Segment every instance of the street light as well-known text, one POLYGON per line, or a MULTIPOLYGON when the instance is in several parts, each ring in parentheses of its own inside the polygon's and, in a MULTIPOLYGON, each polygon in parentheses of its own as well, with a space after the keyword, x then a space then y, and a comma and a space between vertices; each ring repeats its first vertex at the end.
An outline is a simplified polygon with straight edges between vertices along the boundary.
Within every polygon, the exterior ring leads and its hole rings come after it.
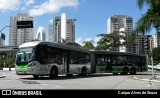
POLYGON ((4 26, 6 27, 2 28, 0 32, 2 33, 3 30, 7 27, 12 27, 10 26, 4 26))
POLYGON ((154 71, 153 61, 152 50, 152 38, 150 38, 150 53, 151 51, 150 55, 151 53, 151 58, 152 70, 152 78, 155 78, 154 71))

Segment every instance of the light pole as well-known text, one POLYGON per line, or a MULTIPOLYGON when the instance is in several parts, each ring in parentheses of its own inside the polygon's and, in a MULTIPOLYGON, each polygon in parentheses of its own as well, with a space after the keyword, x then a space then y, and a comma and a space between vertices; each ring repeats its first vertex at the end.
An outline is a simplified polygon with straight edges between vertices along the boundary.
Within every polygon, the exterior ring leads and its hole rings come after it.
POLYGON ((7 27, 12 27, 10 26, 4 26, 6 27, 2 28, 0 32, 2 33, 3 30, 7 27))
POLYGON ((152 50, 152 38, 150 38, 150 50, 151 54, 150 52, 151 56, 150 54, 151 58, 152 70, 152 78, 155 78, 154 71, 153 61, 152 50))

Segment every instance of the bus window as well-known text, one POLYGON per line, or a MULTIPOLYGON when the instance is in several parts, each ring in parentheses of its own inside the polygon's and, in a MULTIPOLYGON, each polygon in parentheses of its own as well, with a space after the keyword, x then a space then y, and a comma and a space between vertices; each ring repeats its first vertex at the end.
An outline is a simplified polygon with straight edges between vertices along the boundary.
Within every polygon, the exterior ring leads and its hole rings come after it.
POLYGON ((99 66, 106 66, 104 65, 108 63, 105 63, 105 59, 104 56, 98 56, 96 57, 97 61, 96 59, 97 63, 96 65, 99 66))
POLYGON ((117 56, 117 60, 116 60, 118 65, 121 65, 123 62, 123 56, 117 56))
POLYGON ((36 57, 37 61, 38 61, 42 64, 46 64, 47 62, 47 55, 46 51, 47 53, 46 49, 47 51, 47 46, 39 45, 38 47, 37 45, 35 52, 36 50, 36 57))
POLYGON ((85 64, 90 62, 90 56, 87 54, 73 51, 70 53, 70 63, 73 64, 85 64))
POLYGON ((116 59, 117 61, 117 56, 112 56, 112 63, 111 61, 112 66, 117 66, 117 63, 116 59))
POLYGON ((48 47, 47 52, 48 63, 51 64, 55 63, 60 64, 62 63, 62 51, 61 53, 60 49, 52 48, 48 47))

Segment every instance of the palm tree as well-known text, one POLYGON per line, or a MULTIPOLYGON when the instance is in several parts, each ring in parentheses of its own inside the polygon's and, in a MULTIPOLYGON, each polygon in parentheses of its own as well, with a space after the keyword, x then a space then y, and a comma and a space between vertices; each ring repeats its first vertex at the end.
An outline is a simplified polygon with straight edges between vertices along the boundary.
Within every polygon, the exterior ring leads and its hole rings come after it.
POLYGON ((124 38, 125 42, 122 44, 125 45, 125 46, 128 50, 130 53, 132 49, 130 49, 136 45, 136 40, 135 42, 136 37, 136 33, 134 32, 124 32, 125 33, 125 37, 124 38))
POLYGON ((138 21, 136 25, 136 32, 143 34, 145 34, 145 33, 150 31, 153 26, 155 28, 157 33, 160 34, 160 0, 137 0, 137 3, 140 10, 145 6, 143 5, 147 5, 149 7, 146 13, 143 15, 142 16, 138 21))
POLYGON ((63 40, 59 43, 66 44, 67 40, 62 38, 61 40, 63 40))
POLYGON ((89 49, 94 49, 95 48, 93 44, 95 42, 92 40, 88 41, 84 41, 83 44, 85 44, 81 47, 89 49))
POLYGON ((124 36, 118 34, 120 33, 118 31, 114 31, 113 33, 106 34, 102 34, 96 35, 102 38, 97 42, 97 49, 100 50, 109 50, 116 51, 121 45, 122 47, 121 41, 120 43, 120 39, 123 39, 124 36))
POLYGON ((107 50, 109 47, 108 43, 109 41, 109 37, 108 36, 110 35, 106 34, 100 34, 96 36, 101 37, 101 39, 97 42, 97 46, 96 49, 99 50, 107 50))
POLYGON ((135 41, 135 33, 133 32, 120 32, 123 34, 119 34, 121 33, 117 31, 112 32, 114 33, 106 34, 101 34, 96 36, 100 36, 102 38, 98 41, 97 46, 97 50, 110 50, 115 51, 119 49, 119 47, 124 46, 130 51, 133 45, 134 46, 136 44, 135 41), (121 40, 124 40, 124 42, 121 42, 121 40))

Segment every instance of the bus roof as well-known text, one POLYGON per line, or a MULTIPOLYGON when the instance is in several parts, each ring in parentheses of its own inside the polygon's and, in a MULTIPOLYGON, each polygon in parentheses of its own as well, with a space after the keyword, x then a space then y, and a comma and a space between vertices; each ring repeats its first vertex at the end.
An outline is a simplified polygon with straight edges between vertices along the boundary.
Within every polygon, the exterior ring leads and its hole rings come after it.
POLYGON ((29 42, 23 43, 23 44, 19 46, 19 48, 32 47, 33 47, 39 44, 41 42, 39 41, 31 41, 33 42, 29 42))
POLYGON ((21 45, 18 47, 20 48, 33 47, 39 45, 46 45, 52 47, 56 47, 57 48, 70 50, 79 51, 90 53, 88 52, 91 52, 87 49, 86 49, 79 47, 75 47, 71 46, 58 43, 51 42, 47 41, 35 41, 31 42, 28 42, 21 45))
POLYGON ((112 51, 100 50, 91 51, 94 52, 92 53, 99 54, 106 54, 119 55, 127 55, 140 56, 145 56, 147 55, 133 53, 125 52, 112 51))

